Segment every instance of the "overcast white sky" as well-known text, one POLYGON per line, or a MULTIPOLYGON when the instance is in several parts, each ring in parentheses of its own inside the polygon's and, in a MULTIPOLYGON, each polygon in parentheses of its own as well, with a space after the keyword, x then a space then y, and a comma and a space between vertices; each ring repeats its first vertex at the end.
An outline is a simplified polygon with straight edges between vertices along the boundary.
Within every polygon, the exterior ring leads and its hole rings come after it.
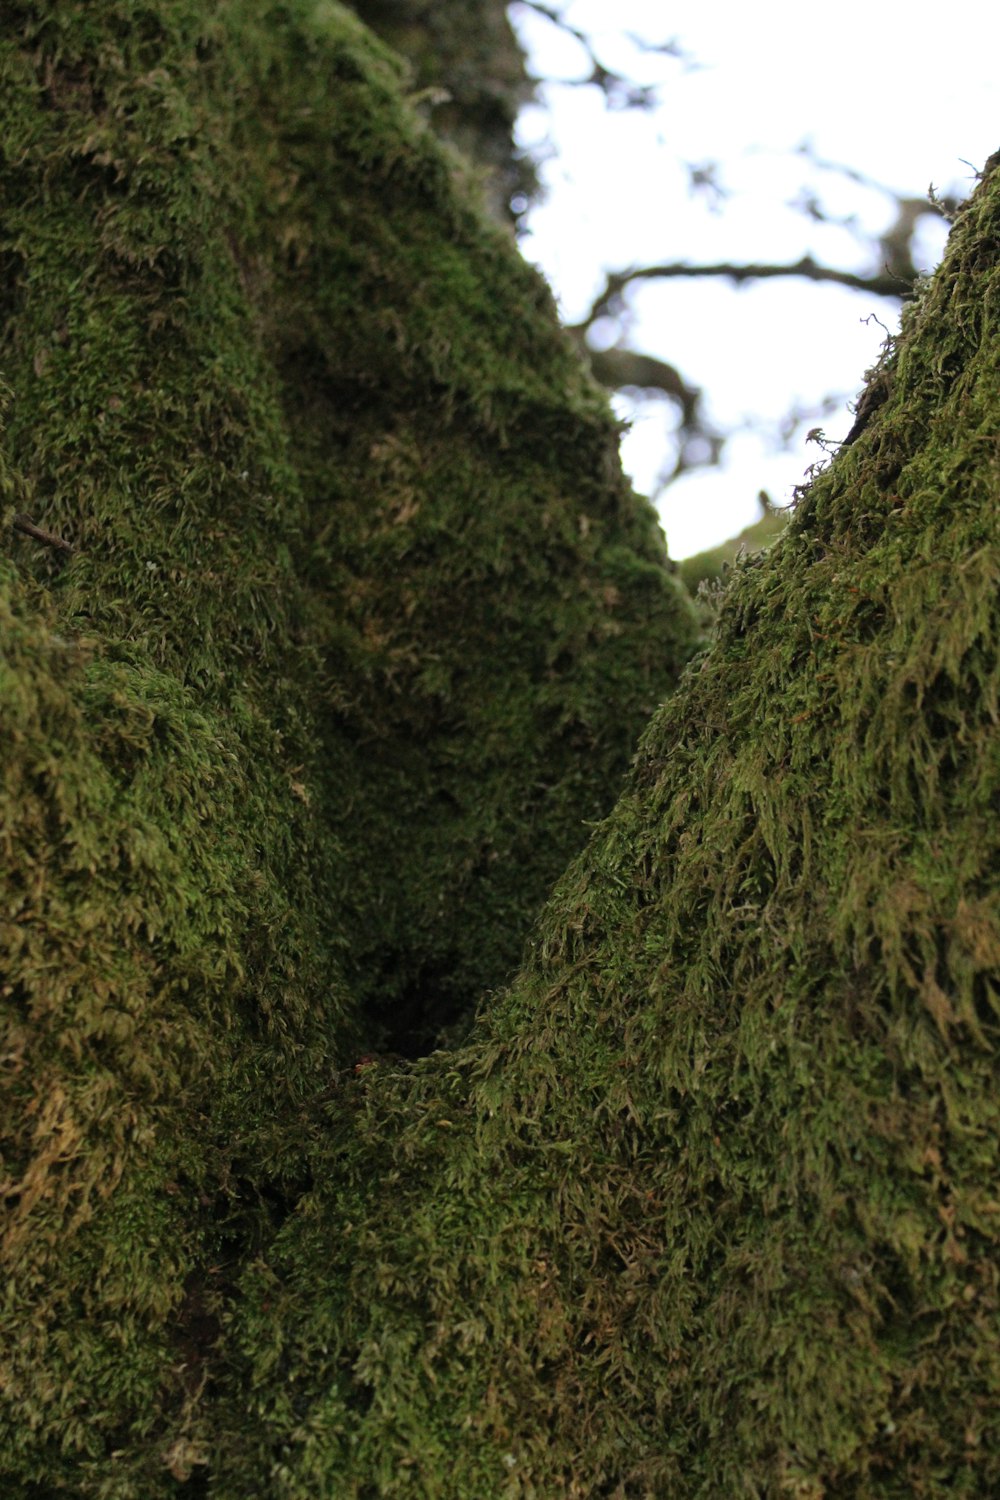
MULTIPOLYGON (((874 233, 887 227, 892 217, 889 199, 808 165, 794 150, 807 137, 819 158, 845 164, 908 196, 969 189, 984 159, 1000 146, 1000 7, 957 0, 948 5, 849 0, 832 8, 765 0, 754 6, 722 0, 675 6, 656 0, 549 0, 591 40, 603 63, 639 81, 663 81, 654 111, 609 111, 598 88, 547 84, 519 122, 522 144, 551 153, 542 171, 546 200, 532 211, 522 249, 548 276, 568 322, 584 316, 606 270, 666 261, 794 261, 806 252, 845 269, 868 270, 863 249, 847 230, 812 223, 788 206, 804 186, 816 189, 829 212, 856 215, 874 233), (690 193, 686 166, 717 159, 728 201, 690 193), (627 38, 630 31, 656 43, 676 38, 696 66, 640 52, 627 38)), ((804 436, 819 421, 831 438, 843 436, 852 421, 848 411, 803 421, 791 452, 778 452, 775 427, 793 404, 815 409, 828 393, 853 398, 886 333, 899 322, 895 303, 828 285, 785 279, 736 288, 728 283, 680 281, 644 284, 630 293, 631 346, 670 362, 706 393, 709 414, 723 428, 757 423, 772 435, 743 432, 730 443, 724 467, 687 474, 668 488, 659 505, 672 556, 683 557, 732 535, 758 516, 757 492, 763 487, 781 505, 821 451, 804 436)), ((524 4, 510 9, 536 75, 568 79, 586 77, 591 65, 579 45, 524 4)), ((634 420, 622 454, 638 488, 649 494, 668 455, 672 412, 661 402, 620 409, 634 420)), ((945 228, 928 219, 920 252, 929 270, 940 254, 945 228)))

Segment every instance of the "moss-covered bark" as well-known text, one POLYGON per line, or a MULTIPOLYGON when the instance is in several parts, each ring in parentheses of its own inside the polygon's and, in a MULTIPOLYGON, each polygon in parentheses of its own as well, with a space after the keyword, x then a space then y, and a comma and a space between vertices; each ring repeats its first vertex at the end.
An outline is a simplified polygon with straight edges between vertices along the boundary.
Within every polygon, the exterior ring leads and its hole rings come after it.
POLYGON ((691 607, 666 560, 651 511, 631 495, 616 466, 614 422, 561 332, 543 284, 455 185, 451 164, 406 103, 397 62, 339 5, 103 1, 83 6, 13 0, 0 13, 0 365, 4 396, 0 594, 0 1002, 3 1008, 3 1300, 0 1309, 0 1472, 5 1493, 151 1497, 197 1481, 216 1442, 217 1346, 239 1282, 310 1181, 330 1088, 365 1047, 423 1048, 510 974, 547 887, 613 799, 640 727, 696 645, 691 607), (20 511, 73 546, 67 559, 10 526, 20 511))
POLYGON ((787 530, 769 551, 734 568, 714 645, 652 722, 624 797, 557 888, 521 977, 484 1012, 469 1047, 400 1069, 378 1063, 331 1094, 315 1182, 266 1255, 246 1273, 228 1343, 228 1410, 213 1458, 214 1494, 236 1498, 257 1483, 276 1496, 419 1496, 978 1497, 1000 1492, 1000 1323, 998 1319, 1000 888, 998 397, 1000 390, 1000 155, 955 227, 947 257, 878 375, 886 397, 864 430, 812 484, 787 530))
POLYGON ((395 64, 338 6, 87 5, 8 4, 0 23, 3 193, 4 522, 22 510, 75 546, 68 562, 7 528, 2 580, 3 1301, 0 1310, 0 1476, 12 1496, 419 1497, 979 1497, 1000 1491, 1000 1344, 997 1311, 998 659, 999 173, 996 163, 956 225, 947 259, 877 377, 885 399, 769 551, 734 568, 714 644, 652 721, 621 800, 559 883, 516 982, 486 1003, 466 1045, 411 1061, 354 1061, 363 1035, 395 1033, 414 1048, 507 974, 544 883, 609 795, 636 724, 692 647, 691 613, 613 461, 613 431, 533 276, 455 190, 447 164, 401 100, 395 64))
POLYGON ((743 528, 741 532, 718 545, 682 560, 677 566, 681 577, 692 593, 697 594, 703 583, 712 585, 721 583, 727 572, 743 553, 751 555, 772 544, 780 534, 787 520, 787 513, 773 508, 769 503, 758 520, 743 528))
POLYGON ((477 165, 486 203, 497 222, 509 225, 515 216, 510 203, 515 194, 530 196, 538 189, 533 164, 514 147, 514 128, 518 110, 531 96, 533 86, 527 75, 525 61, 509 21, 504 0, 378 0, 351 0, 351 7, 367 25, 408 60, 418 104, 429 112, 435 129, 477 165))

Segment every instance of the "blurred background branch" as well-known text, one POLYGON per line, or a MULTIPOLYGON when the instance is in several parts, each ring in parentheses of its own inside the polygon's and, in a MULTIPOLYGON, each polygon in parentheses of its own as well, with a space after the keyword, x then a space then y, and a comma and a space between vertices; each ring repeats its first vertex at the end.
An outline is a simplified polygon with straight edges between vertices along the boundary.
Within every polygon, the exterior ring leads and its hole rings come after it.
MULTIPOLYGON (((584 309, 566 318, 568 331, 615 402, 626 428, 658 431, 661 457, 645 485, 659 499, 680 477, 717 468, 751 435, 773 453, 802 443, 806 431, 844 409, 848 392, 833 389, 804 399, 790 388, 783 412, 719 416, 711 367, 693 375, 689 356, 652 333, 651 298, 671 284, 710 285, 741 289, 769 283, 835 288, 859 295, 861 309, 870 310, 873 297, 893 308, 913 294, 928 266, 928 233, 956 212, 962 197, 955 191, 924 196, 896 190, 859 166, 821 155, 808 135, 781 151, 749 141, 735 142, 732 159, 708 153, 688 161, 672 138, 662 140, 663 157, 710 216, 721 220, 746 218, 751 193, 731 183, 749 159, 779 163, 785 195, 756 205, 757 218, 785 216, 802 221, 801 250, 789 256, 683 254, 642 258, 623 266, 594 265, 596 284, 584 309)), ((472 161, 491 215, 521 236, 530 257, 537 211, 544 208, 555 148, 546 140, 545 123, 564 93, 599 97, 606 111, 651 119, 677 94, 678 80, 707 68, 675 35, 645 34, 582 0, 355 0, 354 9, 411 64, 414 96, 434 129, 472 161), (533 139, 519 145, 519 121, 532 114, 533 139)), ((728 363, 740 334, 733 319, 717 316, 705 340, 728 363)), ((600 252, 584 242, 567 252, 576 271, 600 252)))

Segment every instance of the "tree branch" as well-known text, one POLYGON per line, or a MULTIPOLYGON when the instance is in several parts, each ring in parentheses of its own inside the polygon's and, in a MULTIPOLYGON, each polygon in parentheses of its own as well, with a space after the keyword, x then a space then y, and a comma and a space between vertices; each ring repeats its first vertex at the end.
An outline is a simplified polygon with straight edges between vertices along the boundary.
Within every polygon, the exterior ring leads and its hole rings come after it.
MULTIPOLYGON (((542 17, 571 37, 583 48, 589 61, 591 70, 586 77, 579 79, 536 80, 536 82, 556 81, 565 86, 597 86, 604 94, 607 102, 613 107, 648 108, 655 102, 660 84, 636 84, 616 71, 605 66, 598 57, 592 42, 586 33, 572 24, 557 9, 541 0, 518 0, 518 4, 542 17)), ((672 56, 679 60, 685 60, 686 56, 675 41, 658 44, 645 43, 639 36, 628 33, 630 39, 639 51, 672 56)))
POLYGON ((13 529, 59 551, 68 554, 73 550, 72 546, 60 537, 37 526, 26 513, 18 513, 14 516, 12 524, 13 529))
POLYGON ((605 287, 594 301, 588 314, 580 323, 572 325, 574 330, 585 330, 601 317, 614 315, 616 303, 628 286, 639 280, 711 278, 728 279, 738 284, 753 280, 781 277, 800 277, 818 282, 831 282, 876 295, 901 299, 909 289, 909 284, 887 271, 871 275, 863 275, 822 265, 806 255, 796 262, 784 265, 723 263, 703 265, 693 265, 686 263, 667 263, 607 274, 605 287))

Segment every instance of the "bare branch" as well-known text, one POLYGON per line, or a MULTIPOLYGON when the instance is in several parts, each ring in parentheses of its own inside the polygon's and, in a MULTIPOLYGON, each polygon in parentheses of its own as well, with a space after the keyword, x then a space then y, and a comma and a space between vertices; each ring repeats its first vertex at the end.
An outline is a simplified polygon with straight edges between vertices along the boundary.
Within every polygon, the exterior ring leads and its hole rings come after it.
POLYGON ((695 422, 700 393, 698 389, 687 384, 673 365, 652 356, 621 347, 596 350, 585 345, 585 352, 595 376, 600 383, 610 390, 619 390, 631 388, 659 392, 675 401, 681 410, 686 424, 695 422))
MULTIPOLYGON (((584 78, 555 80, 565 86, 595 86, 601 89, 609 105, 614 108, 649 108, 655 103, 660 85, 635 83, 616 71, 605 66, 598 57, 593 43, 586 33, 566 20, 562 14, 543 0, 518 0, 519 5, 538 14, 571 37, 583 48, 590 65, 590 73, 584 78)), ((646 43, 629 32, 629 38, 640 52, 668 55, 686 63, 690 61, 674 40, 661 44, 646 43)))
POLYGON ((614 315, 618 301, 627 287, 637 281, 704 278, 727 279, 737 284, 753 280, 783 277, 799 277, 818 282, 829 282, 899 300, 910 290, 910 285, 887 271, 871 275, 859 274, 822 265, 807 255, 796 262, 784 265, 719 263, 706 265, 672 263, 634 268, 628 271, 607 274, 605 287, 594 301, 586 317, 574 329, 585 330, 600 318, 614 315))
POLYGON ((926 198, 903 194, 861 171, 819 156, 808 139, 798 147, 797 153, 815 169, 835 175, 866 189, 879 193, 895 206, 895 219, 882 234, 871 234, 862 228, 855 213, 845 217, 829 214, 813 189, 804 186, 798 200, 788 205, 801 211, 815 222, 836 224, 848 230, 858 242, 866 245, 872 257, 888 273, 908 282, 916 281, 922 270, 915 262, 914 243, 918 226, 925 217, 936 217, 952 223, 962 200, 953 194, 939 195, 931 183, 926 198))
POLYGON ((62 538, 37 526, 26 513, 17 513, 13 519, 12 525, 15 530, 57 550, 69 554, 74 549, 62 538))
MULTIPOLYGON (((846 179, 858 185, 874 190, 893 200, 900 200, 900 193, 884 182, 846 164, 818 155, 812 142, 806 138, 796 149, 796 153, 818 169, 846 179)), ((926 202, 926 211, 937 211, 945 217, 958 206, 960 200, 948 196, 938 202, 932 190, 926 202)))

